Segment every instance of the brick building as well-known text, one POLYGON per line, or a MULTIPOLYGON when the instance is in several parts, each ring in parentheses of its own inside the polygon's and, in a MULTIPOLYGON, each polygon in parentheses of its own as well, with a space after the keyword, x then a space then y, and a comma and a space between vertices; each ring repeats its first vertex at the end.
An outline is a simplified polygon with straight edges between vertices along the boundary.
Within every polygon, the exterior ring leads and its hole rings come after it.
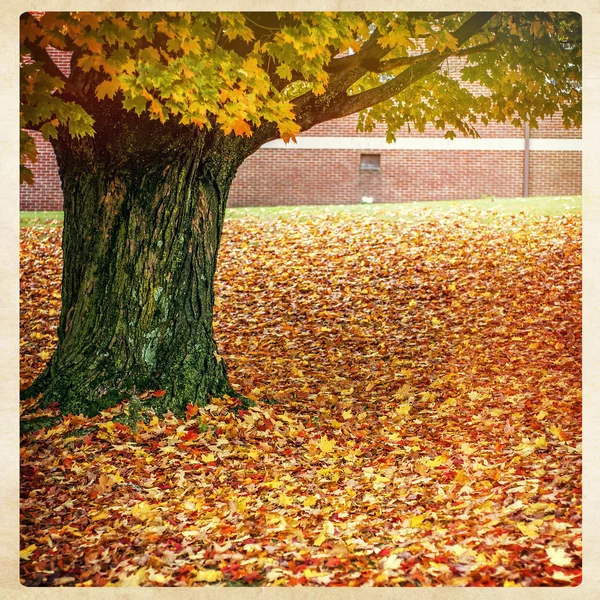
MULTIPOLYGON (((239 170, 230 192, 228 206, 251 206, 345 204, 360 203, 364 197, 372 197, 374 202, 403 202, 420 200, 475 199, 484 196, 509 197, 581 194, 582 182, 581 129, 564 130, 559 115, 539 123, 539 129, 515 128, 512 124, 494 123, 479 127, 480 139, 458 137, 453 140, 444 139, 444 132, 431 127, 423 133, 399 131, 394 144, 386 144, 384 127, 369 133, 357 133, 357 114, 321 124, 298 136, 297 143, 270 142, 246 160, 239 170)), ((36 184, 20 186, 21 210, 62 210, 62 196, 55 157, 51 145, 34 133, 39 154, 38 162, 32 166, 36 184)), ((69 70, 69 54, 53 51, 55 61, 66 74, 69 70)), ((448 63, 448 70, 457 72, 459 64, 448 63)))

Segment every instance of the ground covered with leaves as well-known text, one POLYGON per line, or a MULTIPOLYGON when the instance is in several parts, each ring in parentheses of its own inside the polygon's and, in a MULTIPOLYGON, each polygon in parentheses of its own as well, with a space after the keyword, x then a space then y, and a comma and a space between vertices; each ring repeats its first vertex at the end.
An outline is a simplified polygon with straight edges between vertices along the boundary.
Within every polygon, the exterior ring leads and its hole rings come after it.
MULTIPOLYGON (((256 406, 235 413, 233 399, 218 399, 203 408, 189 406, 185 418, 151 416, 143 405, 152 390, 94 418, 58 415, 57 406, 38 410, 34 399, 22 404, 27 418, 47 416, 47 426, 21 435, 21 582, 29 586, 188 586, 192 585, 329 586, 574 586, 581 578, 581 217, 502 217, 459 208, 412 223, 341 217, 226 221, 217 279, 216 336, 236 388, 256 401, 256 406)), ((22 230, 22 386, 32 382, 52 353, 60 306, 60 228, 33 227, 22 230)))

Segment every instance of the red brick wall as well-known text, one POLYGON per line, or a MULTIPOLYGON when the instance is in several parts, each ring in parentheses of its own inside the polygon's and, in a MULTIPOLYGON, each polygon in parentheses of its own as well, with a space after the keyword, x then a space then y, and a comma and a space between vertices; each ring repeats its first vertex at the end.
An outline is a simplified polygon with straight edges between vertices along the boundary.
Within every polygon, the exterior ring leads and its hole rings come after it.
POLYGON ((63 202, 62 192, 54 150, 49 142, 44 141, 40 133, 36 132, 30 132, 35 141, 38 153, 38 158, 35 164, 29 165, 34 174, 34 185, 22 184, 20 188, 20 209, 24 211, 57 211, 62 210, 63 202))
POLYGON ((574 194, 578 195, 582 194, 582 159, 581 152, 551 151, 531 151, 530 156, 530 181, 529 196, 561 195, 574 194))
POLYGON ((381 168, 379 172, 360 171, 360 150, 290 150, 264 149, 249 158, 239 171, 230 195, 229 206, 343 204, 360 203, 363 196, 373 197, 375 202, 403 202, 421 200, 470 199, 490 195, 501 197, 515 197, 523 194, 523 152, 507 151, 384 150, 375 152, 381 154, 381 168))
MULTIPOLYGON (((358 115, 354 114, 344 118, 319 124, 302 134, 308 137, 320 136, 333 137, 359 136, 364 137, 386 137, 386 125, 378 125, 373 132, 357 132, 358 115)), ((493 138, 497 137, 508 138, 522 138, 524 134, 523 128, 518 128, 509 123, 490 123, 486 126, 479 124, 476 128, 481 138, 493 138)), ((413 129, 409 132, 407 127, 404 127, 396 133, 396 138, 444 138, 445 131, 436 129, 434 125, 429 124, 423 133, 418 132, 413 129)), ((457 132, 457 139, 463 135, 457 132)), ((550 137, 559 137, 553 135, 550 137)))

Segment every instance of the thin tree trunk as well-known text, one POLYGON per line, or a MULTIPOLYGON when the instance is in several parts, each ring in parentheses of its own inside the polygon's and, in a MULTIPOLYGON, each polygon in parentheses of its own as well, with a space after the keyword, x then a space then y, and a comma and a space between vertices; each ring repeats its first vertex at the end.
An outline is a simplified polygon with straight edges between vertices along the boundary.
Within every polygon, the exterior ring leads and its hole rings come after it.
POLYGON ((136 118, 117 127, 110 123, 92 139, 73 140, 62 131, 55 145, 64 194, 63 269, 62 305, 57 348, 45 373, 34 384, 29 393, 43 392, 43 404, 58 400, 62 412, 92 415, 137 391, 161 389, 168 393, 155 401, 157 408, 179 412, 189 403, 204 403, 211 397, 234 393, 227 379, 225 364, 219 356, 213 335, 214 278, 228 192, 239 163, 245 158, 239 143, 221 135, 210 135, 193 128, 180 129, 151 123, 130 125, 136 118))

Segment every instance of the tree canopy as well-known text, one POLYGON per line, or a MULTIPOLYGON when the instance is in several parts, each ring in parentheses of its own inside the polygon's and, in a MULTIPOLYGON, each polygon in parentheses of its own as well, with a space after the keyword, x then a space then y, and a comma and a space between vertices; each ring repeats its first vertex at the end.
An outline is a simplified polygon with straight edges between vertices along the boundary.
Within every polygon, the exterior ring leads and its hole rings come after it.
POLYGON ((380 12, 250 12, 246 13, 132 12, 123 13, 55 12, 21 15, 21 138, 22 178, 32 181, 25 161, 35 161, 35 147, 27 129, 40 131, 46 139, 54 138, 62 125, 74 137, 94 135, 94 104, 108 103, 164 123, 171 120, 206 130, 219 129, 226 135, 253 138, 257 147, 271 139, 295 140, 294 136, 318 123, 361 111, 360 127, 370 130, 378 123, 386 123, 388 140, 404 125, 421 130, 430 122, 453 138, 457 133, 476 136, 478 122, 509 120, 518 126, 527 120, 534 128, 538 120, 560 112, 565 127, 581 126, 581 16, 575 13, 530 12, 524 13, 462 12, 402 13, 380 12), (488 90, 482 93, 461 84, 446 66, 450 57, 462 57, 461 82, 478 82, 488 90), (65 76, 54 62, 49 48, 72 52, 70 76, 65 76))

